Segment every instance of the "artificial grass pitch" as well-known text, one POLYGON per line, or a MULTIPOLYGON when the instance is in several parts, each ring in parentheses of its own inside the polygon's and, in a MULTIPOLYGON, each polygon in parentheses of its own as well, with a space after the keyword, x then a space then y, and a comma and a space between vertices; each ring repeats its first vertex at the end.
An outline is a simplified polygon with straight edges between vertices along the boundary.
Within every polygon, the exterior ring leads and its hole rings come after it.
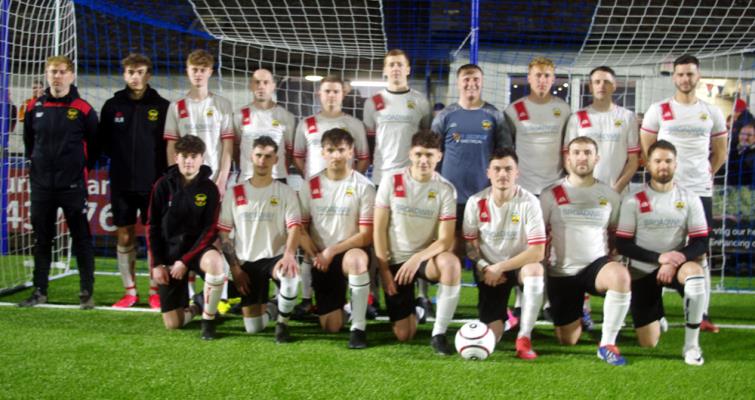
MULTIPOLYGON (((400 344, 394 340, 388 321, 371 321, 368 325, 368 350, 347 350, 348 329, 334 335, 322 333, 315 323, 292 322, 291 331, 295 343, 275 345, 272 326, 259 335, 246 335, 239 316, 228 316, 218 328, 221 338, 211 342, 200 341, 198 320, 179 331, 165 331, 158 313, 95 311, 59 309, 0 307, 0 339, 4 345, 0 389, 3 398, 316 398, 544 398, 614 398, 750 398, 755 391, 752 372, 755 368, 755 331, 743 329, 722 329, 719 334, 701 333, 701 344, 706 361, 703 367, 686 366, 681 356, 684 331, 678 324, 683 321, 679 296, 665 295, 668 318, 674 326, 662 336, 658 349, 644 349, 637 346, 629 317, 618 342, 630 365, 618 369, 601 362, 595 354, 599 333, 585 333, 579 345, 570 348, 557 345, 551 325, 536 325, 532 344, 541 357, 531 362, 514 358, 514 333, 508 332, 489 359, 481 362, 465 361, 458 356, 444 357, 433 354, 429 346, 431 324, 423 324, 412 342, 400 344)), ((755 324, 752 308, 755 298, 749 295, 715 294, 712 311, 717 323, 755 324)), ((52 303, 77 304, 78 278, 74 276, 52 282, 49 295, 52 303)), ((119 276, 97 276, 95 296, 98 305, 111 305, 122 293, 119 276)), ((475 318, 476 288, 464 287, 456 318, 475 318)), ((4 302, 17 302, 30 294, 29 290, 0 298, 4 302)), ((146 278, 138 280, 142 303, 146 303, 146 278)), ((600 321, 601 300, 593 299, 593 316, 600 321)), ((452 324, 448 335, 451 340, 459 324, 452 324)))

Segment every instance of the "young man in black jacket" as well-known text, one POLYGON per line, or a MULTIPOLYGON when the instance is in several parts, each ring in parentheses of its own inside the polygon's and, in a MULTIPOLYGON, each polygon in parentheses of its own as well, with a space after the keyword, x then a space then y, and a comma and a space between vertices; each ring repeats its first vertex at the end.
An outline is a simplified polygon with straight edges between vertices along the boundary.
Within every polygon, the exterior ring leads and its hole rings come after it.
POLYGON ((52 244, 56 234, 57 209, 62 208, 73 242, 80 279, 80 305, 82 309, 93 309, 94 261, 90 230, 87 218, 87 169, 91 169, 97 160, 98 148, 96 144, 97 118, 96 112, 89 103, 79 97, 77 89, 73 84, 75 77, 73 62, 67 56, 54 56, 47 59, 45 69, 49 87, 41 97, 33 99, 26 106, 24 133, 25 155, 31 162, 29 175, 31 187, 31 220, 35 237, 33 282, 35 289, 32 296, 18 305, 24 307, 47 303, 48 277, 52 260, 52 244))
MULTIPOLYGON (((141 223, 146 225, 149 197, 152 186, 166 168, 166 146, 162 136, 168 107, 170 102, 159 95, 157 91, 148 85, 152 72, 152 61, 144 54, 132 53, 121 61, 126 88, 115 93, 114 97, 106 101, 102 109, 98 137, 111 161, 109 171, 113 222, 117 229, 117 262, 125 290, 124 296, 112 306, 120 308, 128 308, 139 302, 135 281, 136 237, 134 230, 138 211, 141 216, 141 223)), ((155 282, 151 279, 149 293, 149 306, 154 309, 161 308, 155 282)))
POLYGON ((151 274, 158 285, 163 321, 167 329, 177 329, 187 324, 200 310, 188 307, 188 271, 204 275, 204 309, 202 315, 202 339, 210 340, 215 338, 215 316, 223 285, 226 278, 220 253, 213 245, 217 237, 217 222, 220 209, 218 188, 210 178, 212 170, 203 164, 204 142, 196 136, 189 135, 179 138, 175 144, 175 163, 155 185, 151 195, 149 210, 148 244, 152 263, 151 274))

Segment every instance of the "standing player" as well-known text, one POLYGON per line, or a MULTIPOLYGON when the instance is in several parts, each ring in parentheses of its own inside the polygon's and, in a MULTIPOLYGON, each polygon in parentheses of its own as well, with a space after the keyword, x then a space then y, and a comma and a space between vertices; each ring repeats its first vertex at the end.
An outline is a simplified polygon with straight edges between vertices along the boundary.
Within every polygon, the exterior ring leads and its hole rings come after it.
POLYGON ((324 133, 322 139, 322 155, 326 162, 326 169, 308 180, 299 193, 304 227, 301 243, 302 248, 310 259, 314 261, 313 282, 321 328, 329 332, 338 332, 344 325, 342 308, 346 303, 346 288, 351 292, 351 315, 352 321, 349 348, 356 349, 366 348, 366 314, 370 284, 368 269, 369 259, 365 248, 372 243, 372 229, 375 192, 373 185, 368 179, 351 168, 354 141, 350 134, 342 129, 335 128, 324 133))
MULTIPOLYGON (((725 162, 727 157, 727 129, 723 115, 718 108, 703 101, 696 96, 695 91, 700 79, 699 60, 692 55, 684 55, 675 59, 672 78, 677 91, 674 96, 651 105, 644 116, 641 135, 641 143, 645 156, 650 146, 657 140, 667 140, 677 148, 679 162, 676 177, 677 183, 701 197, 708 227, 712 226, 712 210, 713 176, 725 162)), ((701 327, 703 331, 719 332, 719 328, 710 321, 707 314, 710 297, 710 267, 704 259, 706 286, 705 314, 701 327)))
POLYGON ((440 137, 430 132, 420 132, 413 136, 409 157, 412 165, 403 171, 384 176, 377 193, 375 209, 374 245, 389 316, 395 334, 399 341, 409 341, 415 336, 417 326, 414 301, 414 281, 417 277, 439 283, 436 317, 432 333, 431 345, 436 353, 447 355, 454 353, 447 343, 446 332, 459 300, 461 271, 459 259, 452 253, 454 238, 455 212, 456 204, 454 187, 434 170, 442 155, 440 137))
POLYGON ((210 179, 211 169, 202 163, 206 149, 201 139, 191 134, 176 140, 174 164, 155 185, 151 195, 149 215, 148 243, 152 261, 152 275, 158 284, 163 321, 167 329, 177 329, 187 324, 198 312, 196 307, 188 307, 188 271, 205 275, 201 338, 205 340, 215 339, 215 316, 226 276, 223 268, 222 257, 213 244, 217 236, 216 225, 220 209, 218 188, 210 179))
POLYGON ((555 79, 555 64, 549 59, 542 57, 534 57, 529 64, 528 71, 529 95, 514 102, 506 108, 505 113, 509 121, 516 146, 516 152, 521 162, 519 184, 532 193, 539 196, 543 189, 555 183, 562 175, 561 153, 563 133, 570 111, 568 104, 558 97, 552 96, 551 89, 555 79))
MULTIPOLYGON (((361 173, 365 172, 369 165, 369 152, 364 124, 360 121, 342 111, 343 97, 343 82, 339 77, 329 76, 323 79, 320 84, 319 93, 322 110, 317 114, 309 116, 300 121, 295 133, 294 148, 294 163, 305 179, 315 176, 327 166, 322 156, 321 136, 328 130, 338 128, 346 130, 354 139, 354 144, 356 163, 356 170, 361 173)), ((302 315, 313 310, 312 303, 312 284, 311 264, 307 260, 301 264, 302 295, 302 302, 297 307, 297 314, 302 315)))
POLYGON ((237 143, 240 144, 240 156, 238 162, 240 169, 239 181, 247 180, 254 174, 250 156, 252 150, 251 145, 255 138, 262 136, 269 136, 275 141, 278 147, 278 162, 273 168, 273 178, 285 181, 287 174, 287 168, 293 147, 295 120, 293 115, 273 100, 276 86, 272 73, 266 69, 258 69, 251 75, 250 88, 254 100, 234 114, 234 125, 237 143))
POLYGON ((686 363, 690 365, 702 365, 704 361, 698 340, 703 311, 705 292, 704 270, 695 260, 704 255, 707 250, 708 230, 701 201, 697 195, 673 183, 673 179, 677 164, 675 147, 669 142, 661 140, 654 143, 648 150, 648 160, 647 167, 650 173, 650 182, 646 187, 625 196, 622 203, 617 234, 617 247, 622 255, 630 258, 630 270, 633 279, 632 286, 631 312, 639 343, 644 347, 656 347, 661 333, 660 319, 664 316, 662 292, 664 285, 684 292, 685 342, 682 353, 686 363))
POLYGON ((486 173, 492 186, 470 197, 465 208, 463 231, 467 244, 467 256, 476 262, 476 278, 478 289, 478 308, 480 320, 488 325, 495 333, 497 341, 502 336, 507 315, 508 298, 512 287, 521 286, 523 291, 522 301, 523 307, 516 344, 516 356, 523 359, 533 359, 537 357, 531 346, 531 335, 542 300, 544 288, 543 267, 540 263, 544 256, 546 233, 539 202, 536 197, 516 184, 519 173, 517 165, 518 161, 515 151, 510 148, 498 148, 493 153, 486 173))
MULTIPOLYGON (((117 263, 126 293, 113 307, 124 308, 130 307, 139 302, 135 279, 136 241, 135 225, 137 213, 141 213, 141 222, 146 225, 150 192, 154 183, 160 176, 166 165, 166 152, 163 132, 167 110, 170 103, 159 95, 148 83, 152 74, 152 61, 144 54, 132 53, 121 61, 126 88, 115 93, 114 97, 106 101, 102 109, 98 135, 104 146, 104 150, 111 160, 109 169, 113 222, 117 229, 117 263)), ((150 278, 149 303, 151 308, 158 309, 160 305, 156 282, 150 278)))
POLYGON ((98 157, 96 138, 98 119, 95 111, 89 103, 79 97, 78 89, 73 85, 75 74, 73 62, 67 56, 53 56, 46 60, 45 70, 49 87, 41 97, 33 99, 26 108, 23 138, 25 146, 25 154, 31 163, 29 174, 31 193, 31 220, 35 237, 33 282, 35 290, 27 300, 21 302, 18 306, 33 306, 46 303, 50 267, 52 260, 52 244, 55 237, 58 208, 62 208, 73 243, 80 279, 80 308, 93 309, 94 258, 89 224, 87 220, 87 193, 86 170, 93 168, 98 157))
POLYGON ((268 302, 270 277, 279 282, 278 307, 279 311, 275 332, 276 343, 290 342, 288 321, 295 304, 298 282, 296 256, 300 233, 300 210, 295 192, 285 184, 273 179, 272 170, 277 163, 278 151, 277 142, 268 136, 260 136, 253 141, 250 154, 245 155, 251 158, 254 172, 252 177, 230 188, 223 200, 221 216, 218 223, 224 256, 230 265, 235 284, 242 297, 241 303, 245 329, 249 333, 257 333, 265 328, 269 320, 264 305, 268 302), (234 231, 234 240, 228 235, 234 231))
POLYGON ((551 306, 556 336, 561 344, 576 345, 582 330, 581 323, 583 297, 586 292, 595 295, 604 295, 602 335, 597 353, 598 357, 610 364, 618 366, 627 364, 615 342, 629 308, 631 298, 630 277, 625 266, 618 262, 612 261, 609 252, 610 237, 617 223, 620 203, 619 195, 607 185, 596 180, 592 174, 599 157, 597 143, 589 137, 577 137, 568 144, 566 159, 568 175, 542 194, 540 198, 544 221, 550 232, 555 258, 548 268, 547 291, 551 306))

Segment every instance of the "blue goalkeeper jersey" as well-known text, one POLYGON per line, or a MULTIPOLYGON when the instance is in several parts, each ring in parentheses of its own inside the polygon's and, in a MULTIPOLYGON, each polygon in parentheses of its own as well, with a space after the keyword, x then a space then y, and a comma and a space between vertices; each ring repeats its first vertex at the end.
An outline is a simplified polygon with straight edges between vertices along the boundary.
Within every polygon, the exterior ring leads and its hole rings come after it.
POLYGON ((454 103, 442 110, 434 119, 431 130, 442 137, 443 157, 441 168, 441 175, 450 181, 457 190, 457 204, 465 204, 470 196, 480 191, 489 185, 486 173, 490 155, 495 148, 509 146, 513 146, 512 136, 505 121, 503 113, 490 103, 485 103, 479 109, 467 110, 461 107, 458 103, 454 103))

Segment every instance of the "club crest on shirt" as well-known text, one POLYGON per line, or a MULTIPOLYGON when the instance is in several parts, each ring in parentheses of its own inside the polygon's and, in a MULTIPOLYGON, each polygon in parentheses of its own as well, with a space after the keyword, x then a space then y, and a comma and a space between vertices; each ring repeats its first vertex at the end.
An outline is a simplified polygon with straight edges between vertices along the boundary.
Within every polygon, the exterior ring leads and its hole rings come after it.
POLYGON ((685 203, 682 201, 679 201, 675 202, 675 207, 678 209, 683 209, 685 207, 685 203))
POLYGON ((273 206, 277 206, 279 204, 279 200, 276 196, 272 196, 270 199, 270 204, 273 206))
POLYGON ((604 197, 600 197, 599 200, 599 204, 602 206, 606 206, 608 203, 608 199, 604 197))
POLYGON ((278 119, 273 119, 271 124, 272 124, 273 127, 277 127, 280 126, 280 121, 276 120, 278 119))
POLYGON ((416 103, 412 100, 407 100, 407 102, 406 104, 408 109, 415 109, 416 105, 416 103))
POLYGON ((704 121, 708 119, 708 115, 705 113, 701 113, 699 117, 700 119, 700 120, 704 121))
POLYGON ((215 111, 214 108, 215 107, 208 107, 207 112, 206 110, 206 115, 207 117, 211 117, 213 116, 215 111))
POLYGON ((204 207, 205 206, 207 201, 207 197, 206 194, 200 193, 199 193, 194 196, 194 201, 196 206, 200 207, 204 207))
POLYGON ((519 223, 521 218, 519 214, 517 213, 513 213, 511 217, 512 224, 513 223, 519 223))
POLYGON ((159 111, 156 109, 149 109, 147 115, 149 121, 157 121, 159 116, 159 111))
POLYGON ((437 193, 436 192, 431 190, 431 191, 428 192, 428 199, 435 199, 437 197, 437 193))
POLYGON ((75 120, 78 116, 78 110, 73 108, 69 108, 67 111, 67 118, 70 120, 75 120))
POLYGON ((482 123, 482 127, 484 130, 488 130, 492 128, 492 122, 488 120, 483 120, 482 123))
POLYGON ((452 138, 456 143, 460 142, 461 138, 461 134, 457 132, 455 132, 452 134, 452 138))
POLYGON ((561 110, 557 108, 555 108, 554 107, 553 112, 554 117, 559 117, 561 114, 561 110))
POLYGON ((621 127, 622 125, 622 121, 620 120, 615 120, 614 122, 614 126, 617 127, 621 127))
POLYGON ((114 123, 124 123, 125 119, 123 113, 119 111, 115 113, 114 119, 114 123))
POLYGON ((346 188, 345 194, 348 196, 353 196, 354 194, 354 188, 350 187, 346 188))

